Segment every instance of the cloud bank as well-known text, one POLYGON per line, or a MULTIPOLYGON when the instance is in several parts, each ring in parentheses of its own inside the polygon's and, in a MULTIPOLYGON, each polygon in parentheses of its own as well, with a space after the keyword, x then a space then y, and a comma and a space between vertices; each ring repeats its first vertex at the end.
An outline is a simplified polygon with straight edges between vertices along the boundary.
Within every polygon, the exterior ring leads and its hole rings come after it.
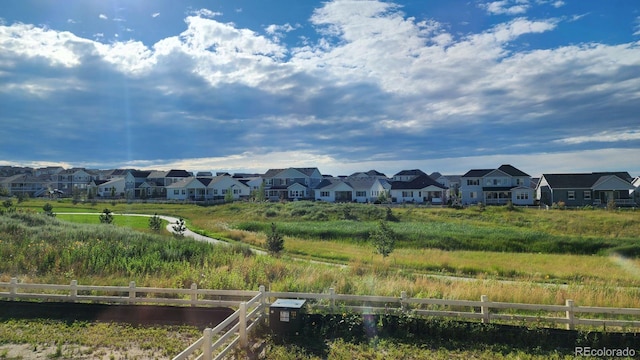
MULTIPOLYGON (((202 8, 185 16, 183 31, 148 45, 136 40, 101 42, 67 32, 24 23, 0 24, 0 115, 2 119, 0 157, 12 161, 63 161, 74 164, 134 165, 155 167, 174 166, 252 170, 286 166, 317 166, 328 171, 356 170, 405 164, 431 171, 457 170, 451 163, 469 159, 469 168, 497 166, 510 160, 540 159, 532 172, 545 171, 557 160, 571 170, 590 166, 595 171, 612 169, 640 172, 639 160, 622 159, 632 149, 640 149, 640 46, 640 42, 609 44, 593 42, 542 48, 521 47, 522 39, 551 34, 567 24, 560 18, 526 18, 526 13, 540 1, 496 1, 480 5, 490 15, 510 15, 506 20, 474 33, 451 32, 448 25, 435 19, 408 17, 398 4, 375 1, 330 1, 315 9, 304 24, 267 25, 253 30, 220 20, 223 14, 202 8), (283 41, 283 35, 302 27, 311 28, 317 36, 292 47, 283 41), (607 161, 595 153, 611 156, 607 161)), ((552 2, 553 8, 565 5, 561 2, 552 2)))

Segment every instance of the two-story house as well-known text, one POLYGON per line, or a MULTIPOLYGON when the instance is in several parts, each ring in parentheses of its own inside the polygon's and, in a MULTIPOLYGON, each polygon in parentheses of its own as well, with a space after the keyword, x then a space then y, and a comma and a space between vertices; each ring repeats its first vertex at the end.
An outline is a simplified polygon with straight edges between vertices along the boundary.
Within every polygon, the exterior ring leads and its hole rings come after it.
POLYGON ((265 194, 266 198, 273 201, 282 200, 292 200, 309 199, 314 197, 314 190, 323 179, 322 175, 317 168, 288 168, 286 169, 269 169, 262 177, 265 184, 265 194))
POLYGON ((89 173, 86 169, 80 168, 73 168, 71 169, 63 170, 56 175, 56 180, 57 184, 56 188, 62 192, 67 195, 71 195, 75 189, 82 191, 86 191, 91 181, 97 179, 97 177, 89 173))
POLYGON ((508 203, 509 201, 515 205, 533 205, 535 200, 534 191, 530 186, 531 176, 510 165, 502 165, 496 169, 474 169, 469 171, 461 177, 461 182, 460 189, 463 205, 482 203, 488 205, 503 205, 508 203))

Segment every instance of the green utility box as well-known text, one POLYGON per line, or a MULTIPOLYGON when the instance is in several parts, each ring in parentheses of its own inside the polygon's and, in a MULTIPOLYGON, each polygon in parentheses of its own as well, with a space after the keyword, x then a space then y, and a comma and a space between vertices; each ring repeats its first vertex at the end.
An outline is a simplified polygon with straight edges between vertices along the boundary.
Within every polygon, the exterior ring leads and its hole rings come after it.
POLYGON ((269 314, 269 327, 274 334, 283 335, 298 335, 302 328, 302 315, 304 311, 305 300, 289 299, 278 299, 270 305, 269 314))

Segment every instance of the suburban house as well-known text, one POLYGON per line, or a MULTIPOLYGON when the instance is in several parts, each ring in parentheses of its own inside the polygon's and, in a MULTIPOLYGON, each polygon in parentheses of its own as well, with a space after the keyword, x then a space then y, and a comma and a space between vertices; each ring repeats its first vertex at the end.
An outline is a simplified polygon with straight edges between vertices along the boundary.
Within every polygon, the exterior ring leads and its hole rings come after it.
POLYGON ((18 174, 4 178, 0 178, 0 186, 6 189, 10 195, 36 197, 47 193, 53 185, 53 184, 49 176, 45 175, 37 176, 32 176, 31 174, 23 173, 22 174, 18 174))
POLYGON ((384 178, 371 176, 363 177, 358 175, 354 177, 325 178, 315 189, 315 199, 319 201, 334 202, 359 202, 361 203, 374 202, 378 199, 380 195, 384 193, 388 194, 391 188, 391 184, 384 178))
POLYGON ((632 206, 634 203, 632 192, 636 189, 632 183, 633 179, 627 172, 595 172, 593 173, 543 174, 536 189, 537 196, 541 203, 545 205, 551 205, 555 203, 563 202, 567 206, 584 206, 588 205, 595 206, 605 205, 612 200, 619 206, 632 206))
POLYGON ((207 177, 198 178, 194 177, 185 178, 166 187, 166 198, 169 200, 190 200, 194 201, 201 200, 220 200, 225 199, 227 192, 231 192, 233 199, 247 198, 250 194, 250 188, 245 184, 230 176, 224 175, 225 176, 207 177))
MULTIPOLYGON (((390 195, 393 202, 400 203, 410 202, 413 203, 419 203, 442 204, 446 203, 446 195, 447 187, 439 183, 424 173, 423 173, 407 181, 395 181, 391 182, 390 195)), ((407 175, 398 175, 402 177, 407 175)))
POLYGON ((56 175, 56 179, 57 185, 54 187, 67 195, 71 195, 74 189, 79 189, 77 190, 83 191, 87 190, 89 183, 98 177, 91 174, 84 169, 78 168, 74 168, 60 172, 56 175))
POLYGON ((438 172, 434 172, 429 176, 437 182, 441 184, 447 188, 446 197, 448 199, 456 199, 459 195, 460 188, 461 182, 461 175, 443 175, 438 172))
MULTIPOLYGON (((151 171, 147 171, 129 170, 125 176, 125 190, 127 198, 133 198, 152 197, 151 193, 142 194, 141 185, 145 182, 147 178, 151 173, 151 171)), ((144 190, 147 191, 148 188, 144 190)))
POLYGON ((121 197, 125 196, 125 187, 126 183, 124 177, 117 177, 110 180, 92 180, 88 186, 89 191, 92 191, 95 195, 100 197, 107 198, 121 197))
POLYGON ((285 169, 269 169, 262 177, 265 184, 265 194, 267 199, 272 200, 297 200, 314 198, 314 190, 322 180, 323 178, 320 172, 317 168, 289 168, 285 169))
POLYGON ((486 205, 502 205, 506 204, 510 201, 513 205, 534 205, 535 195, 534 189, 530 187, 531 179, 529 175, 510 165, 502 165, 496 169, 475 169, 469 171, 461 177, 461 184, 460 188, 463 205, 482 203, 486 205))

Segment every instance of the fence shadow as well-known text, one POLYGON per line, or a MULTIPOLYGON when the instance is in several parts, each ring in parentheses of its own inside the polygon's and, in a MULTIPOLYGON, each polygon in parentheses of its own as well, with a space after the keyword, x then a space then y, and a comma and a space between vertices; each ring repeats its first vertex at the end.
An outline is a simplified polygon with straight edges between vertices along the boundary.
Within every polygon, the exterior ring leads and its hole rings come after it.
POLYGON ((547 355, 558 354, 573 355, 576 347, 607 348, 635 348, 640 341, 640 333, 609 333, 605 331, 588 331, 527 327, 514 325, 492 324, 446 319, 413 317, 400 315, 352 314, 325 315, 315 314, 307 314, 304 319, 302 329, 298 335, 271 336, 272 343, 285 346, 294 345, 303 349, 308 354, 324 358, 329 355, 329 341, 341 339, 346 342, 373 344, 380 339, 384 339, 435 350, 441 349, 454 350, 486 350, 488 346, 494 351, 506 355, 516 350, 535 355, 547 355))

